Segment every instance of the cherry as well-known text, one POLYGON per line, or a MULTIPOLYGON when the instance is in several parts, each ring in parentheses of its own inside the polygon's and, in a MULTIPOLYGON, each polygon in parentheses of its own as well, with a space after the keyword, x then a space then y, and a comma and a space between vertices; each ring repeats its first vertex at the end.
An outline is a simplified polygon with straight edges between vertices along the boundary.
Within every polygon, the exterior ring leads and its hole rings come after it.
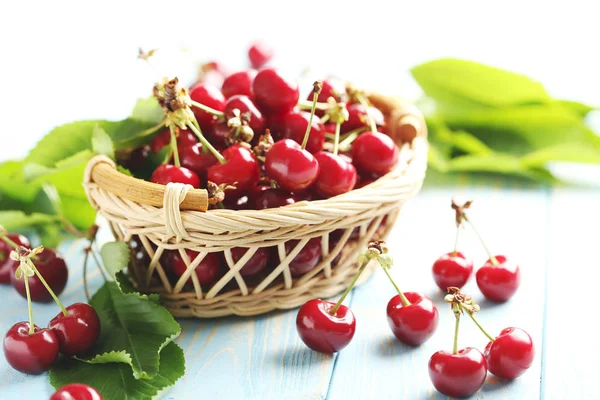
POLYGON ((142 171, 145 167, 150 154, 150 147, 146 145, 137 148, 133 150, 128 154, 119 158, 118 163, 128 170, 134 172, 142 171))
POLYGON ((252 70, 240 71, 230 75, 224 81, 221 90, 225 98, 229 98, 235 95, 244 95, 250 98, 254 97, 253 96, 252 89, 252 85, 257 72, 256 70, 250 69, 252 70))
POLYGON ((150 144, 150 148, 153 153, 156 154, 161 151, 164 147, 169 145, 171 140, 171 134, 168 128, 162 131, 153 138, 150 144))
POLYGON ((430 378, 436 390, 446 395, 454 397, 469 397, 478 391, 482 386, 485 380, 487 373, 487 363, 482 353, 474 348, 468 347, 453 353, 446 351, 439 351, 433 354, 429 361, 428 368, 430 378))
POLYGON ((100 333, 100 320, 94 308, 85 303, 76 303, 66 308, 67 316, 62 311, 50 321, 48 328, 54 332, 58 340, 59 344, 60 352, 67 356, 80 355, 86 352, 96 341, 100 333))
MULTIPOLYGON (((290 261, 289 266, 292 276, 297 277, 311 270, 319 263, 322 254, 321 243, 321 239, 317 237, 309 240, 299 253, 290 261)), ((295 248, 299 241, 297 240, 290 240, 285 243, 286 254, 288 254, 295 248)))
MULTIPOLYGON (((223 111, 225 107, 225 97, 217 88, 209 84, 199 83, 190 88, 189 95, 192 100, 205 106, 217 111, 223 111)), ((214 115, 202 109, 194 107, 192 109, 198 123, 203 131, 208 133, 212 126, 211 122, 213 121, 214 115)))
MULTIPOLYGON (((269 121, 269 126, 272 134, 275 140, 285 139, 283 138, 291 139, 300 144, 302 144, 310 119, 310 112, 293 110, 287 113, 274 116, 269 121)), ((312 122, 309 137, 306 146, 306 150, 313 154, 322 150, 325 140, 325 129, 323 124, 316 117, 312 122)))
MULTIPOLYGON (((244 277, 248 277, 256 275, 263 271, 266 267, 269 261, 271 254, 270 248, 262 247, 257 249, 257 250, 245 264, 240 271, 240 275, 244 277)), ((246 254, 248 248, 236 247, 231 249, 232 257, 235 264, 246 254)))
POLYGON ((495 340, 488 343, 484 351, 485 356, 489 368, 489 372, 503 379, 513 379, 522 375, 533 363, 535 352, 533 341, 528 333, 518 328, 510 327, 502 330, 499 335, 495 340))
POLYGON ((174 182, 192 185, 195 189, 200 187, 200 180, 197 174, 185 167, 179 167, 169 164, 161 164, 156 168, 151 177, 150 181, 156 183, 165 185, 171 182, 174 182))
POLYGON ((263 133, 265 126, 265 120, 262 114, 248 96, 244 95, 236 95, 229 98, 226 103, 224 110, 226 119, 234 118, 233 110, 238 109, 241 114, 248 113, 251 115, 248 124, 255 134, 257 136, 263 133))
POLYGON ((223 164, 216 164, 209 167, 207 175, 208 179, 218 185, 223 184, 233 185, 237 189, 226 189, 226 196, 239 197, 256 185, 260 177, 259 163, 253 152, 242 146, 238 145, 232 145, 225 150, 222 154, 227 161, 223 164))
POLYGON ((180 153, 180 158, 181 166, 193 172, 201 179, 205 180, 207 175, 208 168, 218 162, 217 158, 210 152, 205 152, 201 143, 196 143, 195 145, 182 149, 180 153))
POLYGON ((282 189, 267 187, 269 186, 261 186, 265 189, 255 191, 250 198, 252 208, 258 210, 285 206, 297 202, 298 198, 293 194, 282 189))
MULTIPOLYGON (((317 99, 318 102, 325 103, 327 102, 328 98, 333 97, 337 101, 342 101, 346 94, 345 88, 343 84, 339 80, 335 79, 328 79, 330 78, 322 80, 322 90, 317 99)), ((307 100, 312 101, 313 99, 312 94, 308 94, 307 100)))
POLYGON ((84 384, 77 383, 75 384, 68 384, 63 386, 56 391, 50 398, 50 400, 102 400, 102 396, 98 392, 97 390, 89 386, 84 384))
POLYGON ((281 188, 291 191, 297 191, 305 189, 311 186, 317 178, 319 173, 319 166, 318 162, 314 156, 306 150, 302 149, 301 145, 290 139, 284 139, 275 143, 266 155, 265 164, 265 169, 268 175, 276 181, 281 188))
POLYGON ((439 320, 439 314, 437 308, 431 300, 423 294, 412 292, 405 292, 404 294, 409 303, 404 306, 401 296, 397 295, 391 298, 387 306, 387 318, 390 328, 395 336, 404 343, 413 346, 417 346, 425 342, 433 335, 437 328, 439 320))
MULTIPOLYGON (((222 261, 220 255, 214 252, 212 253, 208 253, 195 269, 195 273, 198 278, 199 285, 208 285, 216 281, 222 271, 222 261)), ((187 269, 187 267, 183 259, 178 251, 166 251, 165 263, 178 278, 182 276, 187 269)), ((192 263, 199 253, 191 250, 185 250, 192 263)), ((192 284, 191 276, 186 283, 192 284)))
MULTIPOLYGON (((34 262, 39 273, 55 294, 58 295, 63 291, 66 285, 68 277, 68 270, 64 259, 54 250, 50 248, 45 248, 42 253, 38 253, 34 262)), ((29 278, 29 285, 31 293, 31 299, 35 302, 50 302, 53 298, 37 274, 29 278)), ((11 282, 16 291, 25 298, 27 297, 25 284, 23 279, 16 279, 15 272, 19 265, 18 263, 12 267, 11 282)))
POLYGON ((476 282, 483 295, 489 300, 496 302, 504 302, 511 298, 517 290, 520 284, 520 271, 519 266, 512 262, 502 255, 498 255, 490 258, 486 262, 476 273, 476 282))
POLYGON ((370 106, 367 108, 361 104, 349 104, 347 108, 349 116, 347 121, 344 122, 341 127, 341 132, 346 133, 362 127, 369 127, 370 117, 373 118, 374 125, 380 128, 385 127, 385 120, 381 111, 374 107, 370 106))
MULTIPOLYGON (((14 249, 14 245, 8 243, 0 238, 0 283, 10 283, 12 271, 18 267, 19 262, 11 259, 10 256, 11 251, 14 249)), ((17 246, 23 246, 28 248, 32 247, 29 241, 25 236, 17 234, 8 234, 7 237, 11 241, 17 246)))
POLYGON ((222 149, 226 147, 228 143, 227 144, 227 140, 231 135, 231 131, 227 124, 227 121, 215 120, 213 124, 212 128, 207 136, 212 144, 214 144, 216 148, 222 149))
POLYGON ((398 161, 399 155, 399 149, 390 137, 380 132, 367 132, 360 135, 354 142, 352 148, 352 155, 353 163, 360 174, 382 176, 389 172, 394 168, 398 161))
POLYGON ((322 151, 314 154, 320 168, 320 172, 315 183, 315 188, 318 194, 326 198, 336 196, 352 190, 356 184, 357 178, 356 170, 349 159, 344 156, 322 151))
POLYGON ((465 257, 461 252, 450 252, 437 259, 433 265, 432 270, 434 279, 438 287, 444 291, 451 286, 460 288, 464 286, 470 277, 473 270, 473 262, 465 257))
POLYGON ((7 361, 14 369, 27 374, 37 375, 48 370, 58 356, 59 344, 57 337, 50 329, 42 329, 35 325, 30 329, 32 325, 28 322, 19 322, 11 327, 4 338, 3 347, 5 356, 7 361))
POLYGON ((332 313, 337 303, 334 303, 319 299, 312 299, 305 303, 299 310, 296 320, 297 330, 302 341, 310 348, 315 351, 323 353, 332 353, 339 352, 349 344, 355 334, 356 326, 356 321, 353 313, 348 307, 341 305, 332 313))
POLYGON ((257 73, 253 83, 253 90, 256 103, 262 111, 268 114, 273 114, 289 112, 295 107, 298 102, 300 93, 299 88, 296 82, 284 76, 277 70, 273 68, 266 68, 257 73))
POLYGON ((251 46, 248 51, 248 55, 251 66, 256 69, 260 68, 270 61, 274 53, 274 49, 266 43, 262 41, 255 41, 251 46))

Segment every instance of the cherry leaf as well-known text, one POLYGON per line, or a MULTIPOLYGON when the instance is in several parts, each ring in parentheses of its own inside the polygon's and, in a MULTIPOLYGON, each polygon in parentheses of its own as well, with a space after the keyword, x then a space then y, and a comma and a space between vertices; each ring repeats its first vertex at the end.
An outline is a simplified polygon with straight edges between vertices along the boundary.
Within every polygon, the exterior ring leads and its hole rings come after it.
POLYGON ((152 293, 147 295, 141 293, 134 287, 129 278, 122 270, 115 275, 115 281, 119 287, 122 292, 127 294, 132 293, 138 294, 140 297, 145 298, 157 304, 161 304, 160 300, 160 296, 156 293, 152 293))
POLYGON ((114 242, 108 242, 103 245, 100 251, 104 266, 109 274, 113 277, 128 265, 130 258, 130 250, 127 244, 123 242, 118 241, 114 242))
POLYGON ((115 153, 114 146, 112 140, 105 130, 96 125, 93 129, 92 134, 92 147, 95 153, 104 155, 114 160, 115 158, 115 153))

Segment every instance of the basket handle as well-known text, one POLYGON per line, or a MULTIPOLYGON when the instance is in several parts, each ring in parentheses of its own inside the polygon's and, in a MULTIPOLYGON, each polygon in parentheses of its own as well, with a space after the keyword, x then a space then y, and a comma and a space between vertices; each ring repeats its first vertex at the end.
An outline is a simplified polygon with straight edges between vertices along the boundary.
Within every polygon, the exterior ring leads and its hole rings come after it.
MULTIPOLYGON (((166 186, 157 184, 140 179, 128 176, 119 172, 113 162, 103 157, 91 159, 89 166, 89 181, 94 183, 100 188, 123 198, 143 204, 162 208, 166 186)), ((180 206, 180 210, 206 211, 208 208, 208 192, 204 189, 192 189, 187 194, 180 206)))
POLYGON ((388 124, 388 135, 391 136, 399 147, 408 142, 412 142, 416 137, 427 138, 427 126, 424 116, 420 110, 415 106, 395 97, 375 93, 371 93, 367 96, 373 105, 382 111, 388 124))

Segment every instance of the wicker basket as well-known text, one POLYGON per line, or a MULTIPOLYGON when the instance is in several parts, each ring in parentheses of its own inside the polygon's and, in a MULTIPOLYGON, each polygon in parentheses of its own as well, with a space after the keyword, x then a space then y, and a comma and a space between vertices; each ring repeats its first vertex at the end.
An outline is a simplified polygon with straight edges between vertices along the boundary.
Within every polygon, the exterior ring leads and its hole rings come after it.
MULTIPOLYGON (((207 194, 205 190, 192 189, 180 184, 159 185, 126 176, 118 172, 110 159, 100 156, 91 160, 87 168, 84 183, 90 203, 110 224, 116 239, 128 242, 137 236, 151 258, 149 266, 133 262, 128 271, 134 283, 144 293, 160 293, 164 304, 174 316, 207 318, 229 315, 256 315, 279 309, 295 308, 312 298, 328 298, 342 292, 357 272, 357 255, 374 237, 385 238, 391 229, 403 203, 419 191, 426 171, 428 145, 425 121, 419 111, 393 98, 370 93, 369 100, 385 113, 389 133, 401 148, 400 161, 396 169, 367 186, 326 200, 300 202, 283 207, 263 210, 207 210, 207 194), (242 277, 239 272, 258 247, 276 247, 281 262, 257 279, 250 281, 242 277), (192 272, 208 252, 223 252, 229 271, 210 287, 202 287, 192 272), (288 265, 311 238, 321 238, 322 260, 315 268, 301 276, 293 278, 288 265), (171 278, 160 262, 164 250, 178 250, 189 268, 177 281, 171 278), (244 247, 249 249, 237 263, 233 262, 231 251, 232 247, 244 247), (293 250, 286 255, 285 241, 298 240, 293 250), (198 258, 189 260, 185 248, 199 252, 198 258), (336 246, 330 246, 330 235, 335 230, 337 240, 336 246)), ((360 283, 370 275, 370 266, 361 277, 360 283)))

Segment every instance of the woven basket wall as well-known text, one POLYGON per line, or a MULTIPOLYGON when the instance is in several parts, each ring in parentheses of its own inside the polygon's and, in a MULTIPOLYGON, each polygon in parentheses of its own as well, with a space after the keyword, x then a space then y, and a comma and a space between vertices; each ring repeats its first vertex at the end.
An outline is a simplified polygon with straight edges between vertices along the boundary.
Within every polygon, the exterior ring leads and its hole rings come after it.
MULTIPOLYGON (((256 315, 279 309, 296 308, 311 298, 329 298, 342 292, 357 272, 357 256, 371 239, 387 237, 403 204, 420 190, 426 169, 428 146, 425 122, 419 111, 392 98, 371 94, 368 98, 385 114, 389 134, 401 148, 400 162, 394 170, 368 186, 325 200, 299 202, 285 207, 262 210, 223 210, 195 211, 194 201, 199 192, 178 184, 163 186, 131 178, 124 187, 112 161, 102 156, 95 157, 88 165, 84 183, 90 203, 110 224, 116 239, 128 242, 137 237, 151 258, 151 262, 142 264, 135 260, 128 269, 135 285, 144 293, 160 293, 164 304, 174 316, 208 318, 229 315, 256 315), (288 264, 311 238, 320 238, 323 258, 314 269, 299 277, 292 277, 288 264), (221 252, 229 270, 211 287, 202 287, 193 271, 208 252, 221 252), (271 247, 279 256, 280 263, 273 265, 257 279, 245 279, 238 272, 259 247, 271 247), (188 268, 179 279, 173 279, 161 263, 161 256, 165 250, 179 251, 188 268), (236 264, 230 252, 232 247, 244 247, 249 249, 236 264), (299 241, 292 251, 286 254, 285 243, 291 240, 299 241), (189 260, 185 248, 199 252, 198 257, 189 260), (114 174, 99 178, 99 170, 114 174), (331 246, 334 230, 337 243, 331 246), (161 196, 158 202, 150 199, 161 196)), ((361 276, 359 284, 369 277, 371 266, 361 276)))

